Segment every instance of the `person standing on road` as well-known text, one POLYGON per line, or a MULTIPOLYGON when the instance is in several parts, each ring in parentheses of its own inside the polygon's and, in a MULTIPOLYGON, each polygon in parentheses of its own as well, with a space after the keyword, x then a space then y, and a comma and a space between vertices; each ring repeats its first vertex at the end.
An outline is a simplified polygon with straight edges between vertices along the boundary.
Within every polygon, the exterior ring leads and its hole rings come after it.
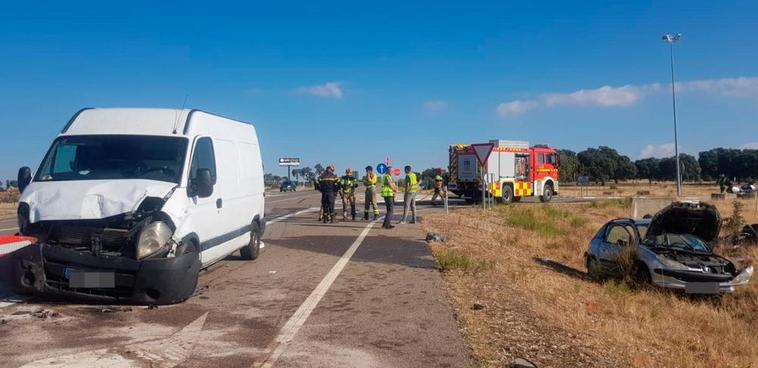
POLYGON ((339 179, 334 173, 335 169, 334 165, 329 165, 323 174, 319 177, 319 189, 322 195, 323 219, 324 223, 329 222, 334 222, 335 210, 334 206, 335 202, 335 197, 340 188, 339 179))
POLYGON ((404 206, 403 215, 400 224, 405 224, 406 222, 408 211, 410 209, 412 214, 410 223, 416 223, 416 196, 419 189, 418 176, 412 170, 411 166, 407 165, 404 169, 406 174, 404 188, 405 193, 404 196, 404 206))
POLYGON ((343 220, 347 220, 347 208, 349 203, 351 209, 351 215, 353 222, 356 217, 356 209, 355 190, 358 186, 358 182, 353 175, 353 170, 349 168, 345 170, 345 174, 340 180, 340 185, 342 194, 343 216, 343 220))
POLYGON ((383 175, 382 180, 382 187, 381 192, 385 202, 386 208, 386 213, 385 218, 383 224, 383 228, 388 229, 395 228, 391 223, 391 218, 393 214, 394 206, 394 197, 397 190, 394 180, 390 174, 391 170, 391 166, 387 165, 387 172, 383 175))
POLYGON ((363 179, 363 183, 365 187, 365 191, 364 220, 369 220, 369 209, 373 209, 373 219, 376 220, 379 215, 379 210, 377 205, 376 196, 376 188, 378 181, 378 177, 374 172, 372 166, 365 166, 366 174, 363 179))
POLYGON ((434 187, 434 191, 431 199, 432 205, 436 205, 434 202, 438 195, 443 202, 444 205, 444 199, 446 198, 447 194, 445 190, 444 189, 444 180, 442 176, 441 175, 437 175, 434 180, 435 180, 434 187))

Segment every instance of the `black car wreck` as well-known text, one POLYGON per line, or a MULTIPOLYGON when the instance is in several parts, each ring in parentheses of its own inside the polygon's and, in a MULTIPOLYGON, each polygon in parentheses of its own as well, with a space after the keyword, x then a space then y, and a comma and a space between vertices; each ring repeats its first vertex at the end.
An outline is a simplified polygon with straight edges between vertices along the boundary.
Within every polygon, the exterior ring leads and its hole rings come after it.
POLYGON ((748 283, 753 273, 753 266, 749 265, 741 268, 731 260, 713 253, 713 246, 719 235, 722 218, 714 205, 700 202, 675 202, 655 214, 651 219, 616 219, 605 224, 591 241, 585 258, 589 275, 612 276, 621 273, 619 262, 625 248, 633 246, 635 276, 638 280, 664 288, 684 291, 690 294, 716 294, 733 292, 735 287, 748 283))

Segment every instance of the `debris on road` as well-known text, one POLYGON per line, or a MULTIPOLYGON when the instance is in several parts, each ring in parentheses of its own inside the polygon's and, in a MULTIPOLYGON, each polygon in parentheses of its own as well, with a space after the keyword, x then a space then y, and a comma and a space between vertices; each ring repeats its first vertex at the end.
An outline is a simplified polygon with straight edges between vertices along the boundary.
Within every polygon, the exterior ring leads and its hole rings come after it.
POLYGON ((426 238, 424 239, 428 242, 444 242, 444 238, 439 234, 431 232, 428 232, 426 238))
POLYGON ((472 305, 472 309, 475 310, 481 310, 485 308, 486 307, 482 304, 479 303, 475 303, 472 305))
POLYGON ((103 308, 99 311, 102 313, 106 313, 125 312, 131 312, 133 308, 129 307, 105 307, 107 308, 103 308))
MULTIPOLYGON (((36 308, 28 310, 20 310, 15 312, 10 315, 15 316, 20 316, 27 315, 41 319, 46 319, 52 317, 59 317, 60 315, 59 313, 54 311, 45 309, 40 307, 36 307, 36 308)), ((2 320, 6 323, 8 321, 2 320)))

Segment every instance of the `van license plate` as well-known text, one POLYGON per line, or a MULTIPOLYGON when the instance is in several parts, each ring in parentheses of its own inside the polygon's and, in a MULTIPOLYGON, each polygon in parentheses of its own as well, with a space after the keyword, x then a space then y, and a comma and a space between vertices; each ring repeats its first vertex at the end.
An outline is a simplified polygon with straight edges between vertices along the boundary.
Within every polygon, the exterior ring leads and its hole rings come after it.
POLYGON ((719 294, 719 283, 697 282, 690 282, 685 285, 685 292, 688 294, 719 294))
POLYGON ((72 270, 68 268, 64 270, 64 275, 68 277, 69 281, 69 287, 74 288, 115 288, 115 272, 93 272, 72 270))

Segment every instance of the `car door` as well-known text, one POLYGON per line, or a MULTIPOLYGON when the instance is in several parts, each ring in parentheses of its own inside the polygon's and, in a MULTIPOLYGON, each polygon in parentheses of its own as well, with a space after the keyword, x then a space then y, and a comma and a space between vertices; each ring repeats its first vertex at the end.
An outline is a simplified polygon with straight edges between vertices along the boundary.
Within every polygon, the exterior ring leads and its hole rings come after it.
POLYGON ((634 246, 634 237, 631 232, 633 229, 630 224, 622 223, 612 223, 606 228, 606 232, 602 240, 599 245, 598 260, 604 271, 610 274, 617 274, 620 272, 618 260, 624 247, 630 246, 634 246))
POLYGON ((188 231, 196 233, 200 242, 201 260, 204 264, 208 261, 208 251, 215 245, 214 243, 222 231, 219 231, 222 221, 222 210, 218 207, 219 191, 215 184, 218 180, 217 175, 216 160, 213 142, 210 137, 201 137, 195 140, 192 153, 188 184, 188 193, 190 201, 187 211, 188 216, 187 221, 188 231), (210 196, 202 197, 194 190, 197 173, 201 169, 209 169, 214 187, 210 196))

